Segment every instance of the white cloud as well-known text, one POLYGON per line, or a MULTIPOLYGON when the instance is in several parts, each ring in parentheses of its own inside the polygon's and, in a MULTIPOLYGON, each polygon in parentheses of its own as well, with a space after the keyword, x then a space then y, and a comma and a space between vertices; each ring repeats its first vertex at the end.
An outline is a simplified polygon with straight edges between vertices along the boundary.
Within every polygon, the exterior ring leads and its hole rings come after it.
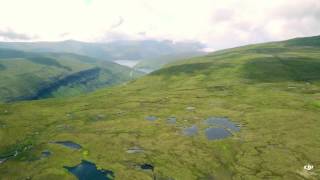
POLYGON ((11 30, 12 29, 8 29, 6 30, 0 30, 0 36, 2 39, 9 40, 22 40, 26 41, 31 40, 37 38, 36 36, 30 36, 25 34, 17 33, 11 30))
MULTIPOLYGON (((186 40, 196 40, 207 44, 212 48, 218 49, 252 43, 265 41, 286 39, 298 36, 320 35, 320 0, 217 0, 53 0, 30 0, 26 1, 16 0, 0 0, 0 31, 3 32, 9 29, 18 34, 35 38, 32 40, 54 40, 73 39, 85 41, 105 41, 119 39, 141 39, 145 38, 170 39, 175 41, 186 40)), ((0 40, 8 40, 8 37, 0 36, 0 40)))

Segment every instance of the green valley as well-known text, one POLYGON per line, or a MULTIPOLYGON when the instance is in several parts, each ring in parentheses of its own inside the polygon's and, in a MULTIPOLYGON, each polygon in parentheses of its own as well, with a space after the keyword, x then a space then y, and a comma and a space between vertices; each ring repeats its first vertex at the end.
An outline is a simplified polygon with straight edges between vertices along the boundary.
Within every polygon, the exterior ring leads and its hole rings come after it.
POLYGON ((93 91, 98 88, 120 84, 142 75, 142 74, 131 69, 117 64, 89 57, 74 54, 62 53, 43 53, 27 52, 8 49, 0 49, 0 101, 12 101, 44 98, 49 97, 61 97, 72 96, 93 91))

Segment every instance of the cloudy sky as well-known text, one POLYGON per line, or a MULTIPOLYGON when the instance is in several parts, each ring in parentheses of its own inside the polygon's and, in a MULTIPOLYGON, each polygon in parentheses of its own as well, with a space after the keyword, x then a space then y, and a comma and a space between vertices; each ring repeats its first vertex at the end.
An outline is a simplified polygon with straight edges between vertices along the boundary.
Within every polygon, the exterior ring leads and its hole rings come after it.
POLYGON ((214 49, 218 49, 259 42, 275 40, 281 40, 299 36, 320 35, 320 0, 0 0, 0 41, 54 41, 70 39, 93 42, 109 41, 123 39, 167 39, 177 41, 199 41, 214 49))

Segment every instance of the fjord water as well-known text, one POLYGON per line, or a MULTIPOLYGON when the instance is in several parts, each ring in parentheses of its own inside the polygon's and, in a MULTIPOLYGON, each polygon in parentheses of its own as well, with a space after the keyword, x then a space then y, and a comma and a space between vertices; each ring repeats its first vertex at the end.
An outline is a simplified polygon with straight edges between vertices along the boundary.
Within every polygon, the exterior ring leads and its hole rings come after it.
POLYGON ((132 68, 137 64, 140 62, 136 60, 117 60, 113 62, 115 62, 115 63, 125 66, 132 68))

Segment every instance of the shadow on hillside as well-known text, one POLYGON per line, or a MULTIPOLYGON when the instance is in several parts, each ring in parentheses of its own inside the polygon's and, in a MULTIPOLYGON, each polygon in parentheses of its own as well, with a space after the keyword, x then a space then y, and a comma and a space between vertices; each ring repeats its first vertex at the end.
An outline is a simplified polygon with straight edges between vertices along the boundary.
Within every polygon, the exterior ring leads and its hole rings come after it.
POLYGON ((101 71, 101 69, 96 67, 97 68, 93 68, 77 72, 62 78, 63 79, 57 79, 50 83, 46 84, 44 84, 41 86, 31 95, 22 96, 14 98, 8 99, 7 102, 11 102, 23 100, 35 100, 45 98, 52 97, 52 93, 53 93, 61 87, 68 86, 70 86, 78 84, 84 84, 92 80, 97 79, 101 71))
POLYGON ((253 60, 248 62, 243 66, 242 71, 244 74, 245 78, 260 82, 270 82, 293 81, 316 81, 320 80, 320 59, 305 58, 289 57, 271 57, 267 58, 261 58, 253 60))

